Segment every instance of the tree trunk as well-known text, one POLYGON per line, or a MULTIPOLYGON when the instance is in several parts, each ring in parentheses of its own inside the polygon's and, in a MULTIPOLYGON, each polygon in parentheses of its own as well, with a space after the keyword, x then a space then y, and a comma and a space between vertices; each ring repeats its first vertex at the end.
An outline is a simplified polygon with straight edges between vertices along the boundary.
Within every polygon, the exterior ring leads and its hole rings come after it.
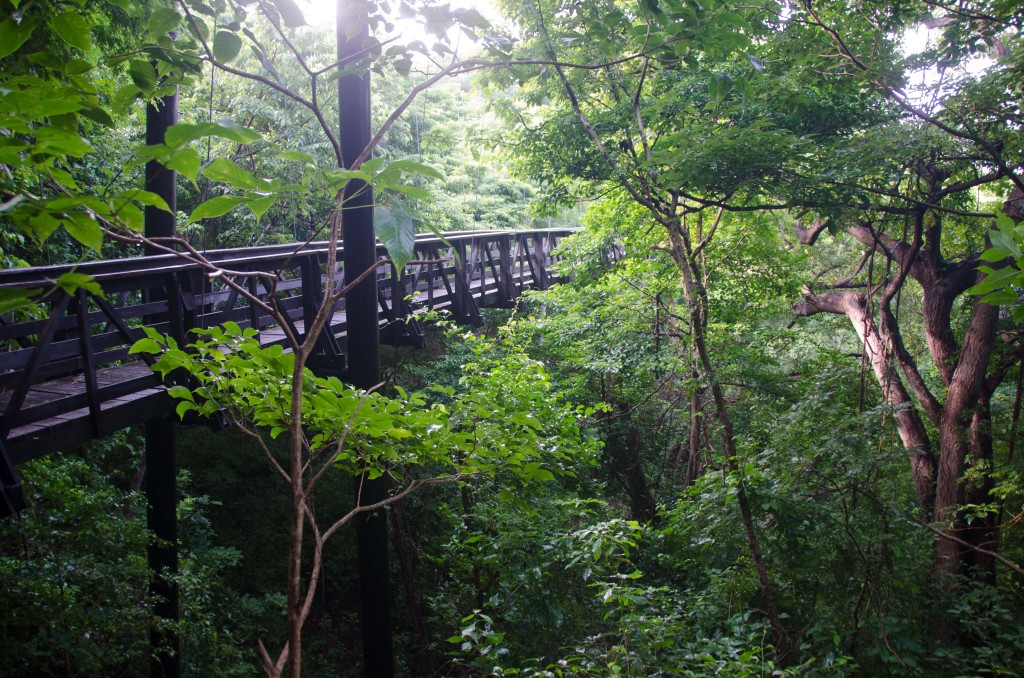
MULTIPOLYGON (((684 489, 689 487, 696 479, 702 469, 700 462, 700 445, 703 434, 702 395, 703 389, 697 388, 691 397, 690 408, 690 427, 688 445, 687 467, 683 485, 684 489)), ((695 372, 692 376, 695 380, 697 376, 695 372)))
MULTIPOLYGON (((970 451, 969 462, 971 467, 982 469, 990 468, 993 461, 993 446, 991 432, 991 409, 988 397, 981 397, 976 405, 970 426, 970 451)), ((966 522, 965 539, 973 545, 992 553, 996 553, 998 538, 997 513, 989 513, 966 522)), ((979 477, 972 477, 965 489, 965 503, 980 505, 990 504, 994 499, 991 494, 994 484, 990 471, 984 470, 979 477)), ((995 583, 995 557, 975 549, 967 549, 963 556, 965 565, 972 570, 975 576, 990 584, 995 583)))
POLYGON ((738 476, 736 495, 747 545, 758 578, 760 593, 772 631, 774 649, 779 663, 784 664, 790 652, 790 642, 778 611, 774 591, 767 570, 756 529, 750 504, 738 466, 738 457, 733 426, 723 389, 719 381, 706 344, 705 331, 707 295, 697 271, 697 263, 690 254, 691 250, 682 230, 669 232, 676 262, 681 271, 684 294, 689 308, 693 350, 712 394, 712 399, 720 426, 720 435, 725 455, 726 466, 730 472, 738 476))
MULTIPOLYGON (((958 509, 965 501, 966 495, 963 475, 971 449, 971 423, 976 414, 973 409, 984 395, 985 377, 995 337, 998 308, 980 302, 975 305, 971 325, 960 352, 960 358, 954 371, 939 426, 940 447, 941 451, 936 488, 934 520, 956 537, 966 539, 970 536, 958 509)), ((953 586, 952 575, 962 574, 965 563, 963 547, 952 540, 939 538, 938 545, 937 571, 948 576, 939 585, 953 586)), ((979 442, 991 434, 979 432, 979 442)), ((991 454, 983 449, 976 450, 981 454, 991 454)), ((992 445, 989 440, 984 446, 992 445)))
POLYGON ((654 519, 656 506, 643 471, 640 450, 640 437, 636 426, 631 419, 627 419, 627 431, 624 449, 624 459, 627 490, 630 496, 631 508, 631 516, 633 520, 647 523, 654 519))

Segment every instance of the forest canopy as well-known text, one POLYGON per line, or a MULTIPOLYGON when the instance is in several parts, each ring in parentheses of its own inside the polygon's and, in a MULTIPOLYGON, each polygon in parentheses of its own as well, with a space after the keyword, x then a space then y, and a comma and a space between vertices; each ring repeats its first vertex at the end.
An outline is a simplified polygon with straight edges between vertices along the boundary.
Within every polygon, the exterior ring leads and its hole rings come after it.
MULTIPOLYGON (((326 281, 315 322, 276 353, 235 325, 192 334, 188 347, 153 332, 133 350, 153 355, 162 376, 189 373, 191 386, 174 386, 180 412, 224 413, 235 425, 212 453, 199 438, 183 445, 181 657, 190 673, 340 674, 358 669, 357 585, 349 521, 360 474, 389 480, 377 513, 388 518, 395 590, 397 672, 404 675, 1013 674, 1023 663, 1024 483, 1019 452, 1024 314, 1024 11, 1015 0, 756 0, 529 0, 480 9, 429 1, 342 2, 338 26, 310 25, 304 5, 288 0, 0 1, 0 257, 7 268, 133 256, 155 248, 204 264, 206 250, 326 240, 335 254, 347 221, 360 207, 376 213, 377 233, 399 270, 409 260, 414 232, 578 226, 557 252, 561 285, 533 292, 474 331, 437 318, 425 351, 386 350, 380 387, 358 390, 306 368, 341 291, 326 281), (346 87, 354 79, 371 88, 372 134, 353 152, 344 145, 346 87), (160 140, 145 139, 145 113, 176 93, 180 118, 160 140), (177 204, 143 188, 147 162, 177 172, 177 204), (156 237, 144 229, 147 211, 169 215, 174 236, 156 237)), ((148 541, 138 495, 138 435, 22 465, 31 509, 1 524, 0 575, 5 583, 4 674, 138 672, 147 666, 152 615, 140 553, 148 541), (124 546, 121 564, 102 555, 124 546)), ((74 272, 47 290, 0 287, 4 321, 37 315, 41 295, 101 289, 74 272)))

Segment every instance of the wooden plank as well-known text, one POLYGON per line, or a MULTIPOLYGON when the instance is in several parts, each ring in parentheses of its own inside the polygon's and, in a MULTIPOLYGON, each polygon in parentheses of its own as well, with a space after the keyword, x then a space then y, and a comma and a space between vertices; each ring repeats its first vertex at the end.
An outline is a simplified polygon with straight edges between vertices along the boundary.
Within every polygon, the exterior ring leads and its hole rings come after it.
MULTIPOLYGON (((82 444, 92 439, 92 425, 88 417, 88 408, 82 408, 61 418, 17 428, 11 431, 6 442, 12 460, 17 464, 55 452, 82 444)), ((152 418, 173 413, 174 401, 166 394, 166 390, 161 387, 148 389, 135 393, 130 400, 104 404, 101 410, 101 424, 106 431, 113 432, 152 418)))

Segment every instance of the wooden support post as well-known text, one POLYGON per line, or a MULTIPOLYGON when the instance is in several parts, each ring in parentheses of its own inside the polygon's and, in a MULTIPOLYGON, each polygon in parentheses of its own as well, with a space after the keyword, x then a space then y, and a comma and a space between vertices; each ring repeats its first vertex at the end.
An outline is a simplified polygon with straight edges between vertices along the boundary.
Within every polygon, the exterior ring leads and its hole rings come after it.
MULTIPOLYGON (((389 678, 395 675, 386 513, 379 512, 359 514, 356 524, 361 606, 360 611, 364 658, 364 674, 375 678, 389 678)), ((377 307, 378 301, 376 276, 371 276, 346 295, 349 377, 353 386, 371 388, 380 382, 380 356, 377 307)), ((344 239, 344 268, 346 279, 353 279, 377 262, 372 189, 362 182, 351 182, 346 189, 343 227, 344 239)), ((338 82, 339 115, 343 163, 347 168, 355 161, 371 138, 370 79, 368 72, 362 75, 344 75, 338 82)), ((368 8, 365 0, 337 0, 337 41, 339 62, 348 66, 363 53, 364 42, 368 37, 368 8)), ((386 478, 369 479, 365 474, 356 480, 357 499, 362 505, 384 500, 388 491, 386 478)))
POLYGON ((27 501, 13 462, 10 457, 2 439, 0 439, 0 519, 21 511, 27 507, 27 501))
POLYGON ((506 305, 511 305, 519 295, 518 289, 514 279, 512 249, 512 237, 506 234, 501 236, 499 242, 499 272, 501 295, 501 301, 506 305))
MULTIPOLYGON (((180 619, 178 591, 171 577, 177 573, 178 561, 177 543, 175 422, 170 416, 147 421, 145 427, 146 492, 148 501, 147 521, 153 540, 149 548, 149 564, 155 575, 150 589, 156 599, 155 610, 157 618, 174 623, 180 619)), ((176 173, 152 160, 146 167, 146 189, 161 196, 172 210, 168 213, 149 206, 145 211, 145 235, 151 238, 171 237, 175 234, 176 192, 176 173)), ((154 651, 150 674, 155 678, 179 678, 181 669, 178 638, 174 630, 156 628, 150 633, 154 651)), ((152 103, 147 106, 146 131, 147 145, 163 144, 167 128, 177 122, 177 92, 159 100, 157 106, 152 103)), ((180 298, 176 289, 170 289, 169 309, 171 326, 183 334, 180 298)), ((146 255, 162 253, 154 247, 146 247, 146 255)))
POLYGON ((535 275, 534 284, 537 289, 545 290, 550 286, 548 278, 547 263, 547 257, 544 248, 544 241, 542 236, 534 235, 533 240, 533 257, 535 264, 535 275))
MULTIPOLYGON (((165 200, 170 208, 169 213, 152 206, 145 207, 145 236, 152 238, 172 237, 176 230, 176 172, 167 168, 154 160, 147 163, 145 175, 145 189, 157 194, 165 200)), ((161 98, 157 104, 151 103, 146 106, 146 145, 155 145, 164 143, 166 129, 177 122, 177 112, 178 96, 176 92, 171 95, 161 98)), ((165 253, 157 249, 148 246, 145 253, 149 255, 165 253)))
MULTIPOLYGON (((145 451, 147 507, 147 523, 152 535, 148 556, 149 565, 155 574, 149 590, 155 598, 155 612, 159 619, 176 622, 179 618, 179 603, 177 587, 173 580, 178 570, 176 503, 176 472, 175 421, 170 415, 146 422, 145 433, 145 451)), ((151 675, 155 678, 177 678, 180 674, 180 655, 178 638, 173 630, 154 628, 151 633, 154 654, 151 664, 151 675)))

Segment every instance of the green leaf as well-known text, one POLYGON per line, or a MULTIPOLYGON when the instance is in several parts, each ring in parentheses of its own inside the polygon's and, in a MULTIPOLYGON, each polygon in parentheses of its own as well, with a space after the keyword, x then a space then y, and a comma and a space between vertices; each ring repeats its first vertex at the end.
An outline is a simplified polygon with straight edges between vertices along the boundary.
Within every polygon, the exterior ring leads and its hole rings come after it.
POLYGON ((439 180, 444 180, 444 175, 437 169, 425 164, 410 160, 398 160, 388 164, 388 169, 396 169, 406 173, 416 174, 439 180))
POLYGON ((83 51, 89 51, 92 47, 92 43, 89 24, 83 16, 77 12, 66 10, 54 16, 50 23, 51 28, 67 43, 83 51))
POLYGON ((169 213, 173 213, 169 206, 163 198, 155 193, 149 191, 141 190, 132 193, 130 197, 143 205, 153 207, 169 213))
POLYGON ((53 153, 64 154, 76 157, 81 157, 93 151, 92 146, 76 133, 48 125, 37 130, 36 135, 37 139, 36 152, 43 150, 53 153))
POLYGON ((213 55, 216 60, 222 63, 228 63, 236 58, 240 51, 242 46, 242 39, 235 33, 228 31, 221 30, 216 33, 212 48, 213 55))
POLYGON ((225 158, 216 158, 203 169, 203 175, 211 180, 221 182, 238 188, 256 190, 264 186, 250 173, 242 168, 232 161, 225 158))
POLYGON ((997 270, 991 270, 982 281, 972 287, 968 291, 969 294, 978 295, 1000 290, 1011 284, 1016 284, 1017 278, 1023 275, 1020 270, 1010 267, 997 270))
POLYGON ((412 59, 404 58, 394 61, 393 67, 398 74, 404 77, 409 75, 413 64, 412 59))
POLYGON ((1021 249, 1017 242, 1014 234, 1008 234, 1001 230, 994 230, 989 232, 990 239, 995 247, 1011 255, 1015 258, 1020 257, 1022 253, 1021 249))
POLYGON ((146 337, 137 341, 129 348, 129 354, 145 353, 150 354, 156 354, 161 353, 163 349, 161 346, 155 339, 146 337))
POLYGON ((239 196, 218 196, 202 203, 195 208, 189 218, 187 223, 190 224, 205 218, 212 218, 221 216, 229 212, 242 203, 246 202, 246 198, 239 196))
POLYGON ((87 247, 99 253, 102 247, 103 235, 102 229, 98 222, 87 214, 77 212, 67 215, 63 221, 66 231, 76 240, 87 247))
POLYGON ((93 65, 85 59, 76 58, 70 60, 64 65, 63 72, 66 77, 72 77, 83 74, 89 71, 93 68, 93 65))
POLYGON ((183 385, 174 385, 167 389, 167 392, 171 397, 179 399, 186 400, 190 402, 194 402, 194 395, 190 389, 183 385))
POLYGON ((41 291, 37 289, 6 288, 0 287, 0 314, 8 312, 23 306, 29 305, 34 297, 41 291))
POLYGON ((246 205, 254 214, 258 220, 273 206, 277 199, 277 196, 263 196, 251 198, 247 198, 246 205))
POLYGON ((122 200, 116 207, 115 212, 112 216, 117 218, 121 223, 129 229, 140 233, 144 230, 145 224, 144 213, 138 206, 128 200, 122 200))
POLYGON ((188 147, 177 150, 165 164, 168 169, 176 171, 187 177, 194 183, 198 175, 201 163, 201 158, 197 150, 191 147, 188 147))
POLYGON ((69 294, 73 294, 78 288, 83 288, 92 295, 103 297, 103 292, 101 286, 90 276, 85 274, 72 271, 61 275, 57 283, 59 287, 69 294))
POLYGON ((244 127, 234 120, 225 118, 213 123, 215 131, 211 131, 211 135, 248 145, 257 142, 262 138, 258 132, 244 127))
POLYGON ((178 123, 167 129, 165 136, 165 143, 171 147, 178 147, 199 139, 209 136, 226 139, 242 144, 251 144, 261 139, 260 135, 254 131, 243 127, 233 120, 226 119, 216 122, 207 122, 195 124, 187 123, 178 123))
POLYGON ((136 87, 145 94, 151 94, 156 88, 157 79, 156 72, 152 64, 147 61, 136 60, 132 60, 129 65, 129 73, 132 80, 136 87))
POLYGON ((1007 305, 1016 304, 1019 298, 1017 294, 1006 289, 1002 289, 986 295, 982 298, 982 302, 992 305, 1007 305))
POLYGON ((485 29, 490 28, 490 24, 484 16, 477 10, 472 8, 461 10, 456 10, 453 12, 456 16, 459 22, 469 27, 485 29))
POLYGON ((407 185, 394 185, 389 188, 394 191, 418 200, 427 200, 432 196, 431 192, 421 188, 407 185))
POLYGON ((26 18, 20 23, 16 22, 13 18, 8 18, 0 23, 0 58, 5 57, 17 51, 31 35, 37 22, 36 17, 26 18))
POLYGON ((272 4, 277 8, 280 13, 285 25, 290 28, 295 28, 307 25, 300 7, 292 0, 271 0, 272 4))
POLYGON ((33 235, 41 245, 50 235, 60 227, 60 220, 53 215, 48 213, 42 213, 29 219, 28 224, 33 235))
POLYGON ((400 206, 389 208, 377 206, 374 211, 375 229, 378 237, 384 245, 397 270, 401 271, 405 265, 413 256, 415 244, 415 227, 411 216, 400 206))
POLYGON ((984 251, 980 257, 981 261, 994 262, 998 262, 1007 258, 1007 253, 1001 249, 998 249, 993 247, 984 251))
POLYGON ((315 160, 312 155, 303 152, 287 150, 278 154, 278 157, 284 160, 299 162, 308 165, 315 165, 315 160))
POLYGON ((169 7, 159 7, 154 10, 149 22, 149 33, 152 38, 159 38, 169 33, 175 29, 180 21, 180 17, 176 11, 169 7))

